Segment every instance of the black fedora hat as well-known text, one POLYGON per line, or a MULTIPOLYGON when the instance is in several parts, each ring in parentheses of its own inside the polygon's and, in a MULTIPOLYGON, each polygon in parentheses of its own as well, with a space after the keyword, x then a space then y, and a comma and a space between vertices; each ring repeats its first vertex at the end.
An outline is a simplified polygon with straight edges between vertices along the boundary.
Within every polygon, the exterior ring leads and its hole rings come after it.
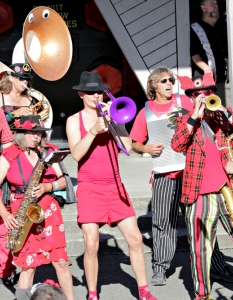
POLYGON ((197 75, 199 76, 195 76, 192 78, 191 79, 193 82, 194 86, 193 88, 189 88, 185 90, 185 94, 188 96, 190 96, 194 91, 205 90, 210 89, 215 92, 217 91, 217 87, 214 83, 210 84, 204 80, 202 75, 197 75))
POLYGON ((15 127, 11 127, 9 128, 13 131, 21 131, 19 132, 28 131, 48 131, 52 129, 50 128, 45 128, 44 126, 44 122, 39 115, 26 115, 28 116, 23 116, 19 119, 15 120, 13 124, 11 124, 15 127))
POLYGON ((15 76, 16 77, 25 78, 27 80, 32 80, 33 77, 32 70, 29 64, 23 63, 16 63, 9 66, 9 67, 12 71, 12 72, 8 70, 7 73, 9 75, 15 76))
POLYGON ((91 72, 85 71, 81 74, 80 80, 80 84, 72 87, 74 90, 85 91, 96 91, 105 90, 109 88, 110 86, 107 84, 103 84, 101 78, 96 70, 95 70, 91 72))

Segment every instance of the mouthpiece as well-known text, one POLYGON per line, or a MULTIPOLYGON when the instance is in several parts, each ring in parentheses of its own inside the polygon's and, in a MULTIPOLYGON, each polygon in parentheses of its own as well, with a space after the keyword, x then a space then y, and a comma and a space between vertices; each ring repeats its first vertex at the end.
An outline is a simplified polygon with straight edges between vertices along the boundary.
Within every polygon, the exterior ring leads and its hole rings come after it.
POLYGON ((24 83, 22 83, 22 85, 24 88, 29 90, 28 86, 24 83))

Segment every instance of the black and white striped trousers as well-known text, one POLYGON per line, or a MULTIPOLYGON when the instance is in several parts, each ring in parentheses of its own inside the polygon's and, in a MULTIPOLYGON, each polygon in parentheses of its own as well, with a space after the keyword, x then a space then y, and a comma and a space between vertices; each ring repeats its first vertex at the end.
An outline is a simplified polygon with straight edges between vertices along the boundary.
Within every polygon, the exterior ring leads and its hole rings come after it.
MULTIPOLYGON (((151 205, 152 211, 152 226, 153 244, 152 265, 154 272, 157 271, 161 272, 165 270, 169 269, 170 265, 175 253, 177 242, 177 231, 179 211, 179 206, 180 202, 182 185, 182 178, 173 179, 163 176, 160 174, 154 174, 152 180, 152 201, 151 205)), ((223 253, 219 249, 217 238, 212 256, 211 267, 219 271, 223 269, 226 265, 223 253)), ((181 207, 182 214, 184 212, 183 207, 181 207)))

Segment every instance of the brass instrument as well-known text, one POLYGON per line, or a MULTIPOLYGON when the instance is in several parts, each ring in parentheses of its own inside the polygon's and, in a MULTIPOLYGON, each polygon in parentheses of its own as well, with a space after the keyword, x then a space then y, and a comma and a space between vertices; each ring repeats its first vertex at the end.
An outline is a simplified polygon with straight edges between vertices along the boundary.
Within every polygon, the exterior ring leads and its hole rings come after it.
POLYGON ((38 102, 31 107, 33 115, 40 115, 41 119, 44 121, 46 121, 50 116, 51 110, 51 106, 49 102, 42 93, 37 90, 29 88, 28 88, 26 84, 23 84, 23 88, 24 87, 28 90, 28 94, 33 97, 37 98, 38 102))
POLYGON ((216 95, 211 95, 207 97, 206 100, 206 108, 211 111, 215 111, 219 109, 221 105, 221 99, 216 95))
MULTIPOLYGON (((233 221, 233 193, 230 187, 226 184, 220 189, 220 190, 225 200, 226 205, 229 213, 229 215, 232 221, 233 221)), ((229 160, 232 161, 233 161, 233 155, 232 150, 230 144, 230 143, 233 139, 233 134, 231 134, 227 139, 228 152, 229 160)))
MULTIPOLYGON (((10 250, 15 253, 21 250, 24 244, 33 223, 39 223, 43 221, 44 217, 44 212, 42 208, 37 204, 37 198, 33 198, 32 195, 33 188, 39 184, 42 173, 44 169, 43 159, 39 161, 39 162, 35 170, 26 190, 23 198, 18 209, 14 215, 14 216, 18 223, 17 227, 9 231, 7 238, 6 248, 10 250)), ((39 148, 39 151, 43 152, 43 149, 39 148)))

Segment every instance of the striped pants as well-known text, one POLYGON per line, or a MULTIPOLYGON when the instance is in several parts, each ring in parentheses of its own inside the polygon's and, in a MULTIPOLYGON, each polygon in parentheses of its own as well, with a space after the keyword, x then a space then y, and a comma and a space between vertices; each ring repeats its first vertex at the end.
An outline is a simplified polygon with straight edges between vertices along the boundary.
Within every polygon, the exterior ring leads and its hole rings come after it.
MULTIPOLYGON (((172 179, 158 174, 154 174, 152 180, 152 224, 153 246, 152 266, 154 271, 163 272, 161 271, 169 269, 170 265, 175 253, 177 241, 177 230, 179 211, 179 202, 180 204, 183 215, 185 215, 185 206, 180 202, 182 182, 180 178, 172 179)), ((220 252, 217 240, 216 241, 210 267, 218 271, 222 270, 226 265, 224 255, 220 252)))
POLYGON ((152 195, 152 225, 153 245, 153 249, 152 264, 154 272, 162 272, 170 267, 170 265, 175 253, 177 241, 177 228, 179 212, 179 205, 181 193, 182 182, 181 178, 173 179, 163 176, 159 174, 153 174, 152 187, 153 188, 152 195))
POLYGON ((217 224, 219 219, 223 226, 233 240, 233 223, 230 218, 227 210, 223 196, 219 193, 214 193, 212 194, 200 195, 195 203, 186 206, 186 212, 185 219, 187 226, 188 237, 190 245, 191 265, 191 269, 194 286, 196 296, 196 300, 209 297, 211 288, 210 285, 210 269, 211 259, 216 239, 217 224))

